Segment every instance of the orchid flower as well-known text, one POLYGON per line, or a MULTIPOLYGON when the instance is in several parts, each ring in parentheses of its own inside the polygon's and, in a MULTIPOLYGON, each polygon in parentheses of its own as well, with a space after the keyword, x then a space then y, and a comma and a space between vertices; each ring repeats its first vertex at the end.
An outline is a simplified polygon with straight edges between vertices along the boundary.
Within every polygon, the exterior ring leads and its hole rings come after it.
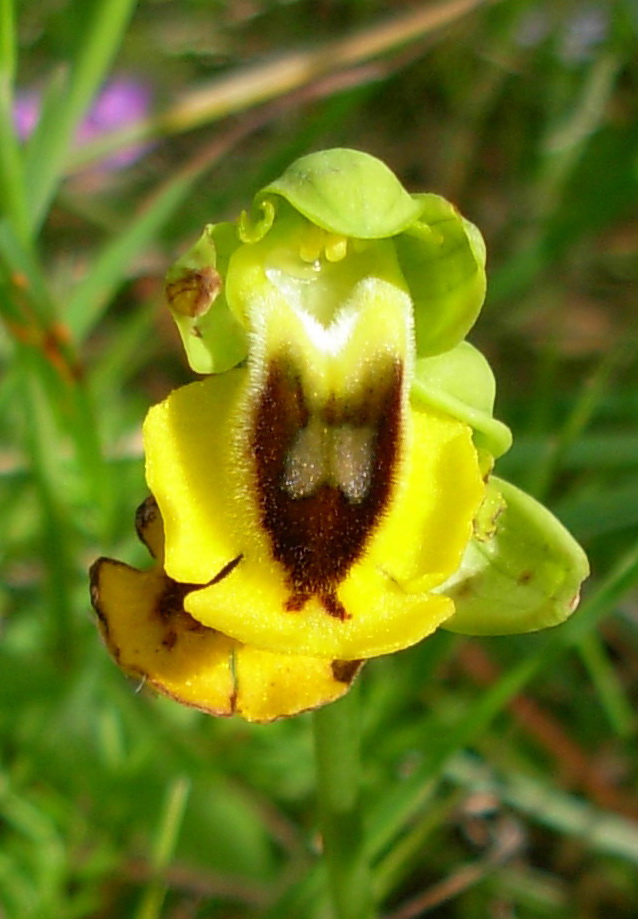
POLYGON ((407 648, 441 627, 469 634, 503 634, 532 631, 562 622, 574 609, 588 568, 584 552, 550 512, 516 488, 492 476, 493 462, 511 446, 509 429, 493 417, 495 381, 487 360, 465 338, 481 310, 486 290, 485 247, 479 230, 436 194, 409 194, 385 164, 360 151, 336 149, 304 156, 255 196, 252 209, 233 223, 212 224, 167 274, 167 298, 192 368, 205 378, 176 390, 149 412, 144 425, 147 482, 153 496, 138 513, 138 531, 155 558, 155 568, 141 572, 109 559, 99 559, 92 568, 92 597, 109 650, 123 669, 146 679, 157 691, 206 711, 265 721, 326 704, 345 692, 366 659, 407 648))

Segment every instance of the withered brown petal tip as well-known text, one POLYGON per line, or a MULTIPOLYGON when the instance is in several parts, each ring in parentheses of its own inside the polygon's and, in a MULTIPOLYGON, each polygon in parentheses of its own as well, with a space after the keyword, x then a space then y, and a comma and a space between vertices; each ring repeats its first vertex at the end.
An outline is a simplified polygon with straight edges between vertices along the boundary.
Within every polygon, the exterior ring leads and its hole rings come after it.
POLYGON ((149 527, 154 523, 159 513, 159 509, 154 495, 149 495, 136 510, 135 515, 135 528, 138 537, 148 550, 152 557, 156 557, 149 545, 146 535, 149 527))
POLYGON ((101 621, 105 624, 107 624, 101 609, 100 598, 100 587, 99 583, 101 567, 104 562, 109 560, 101 556, 91 564, 89 571, 89 578, 90 600, 92 606, 101 621))

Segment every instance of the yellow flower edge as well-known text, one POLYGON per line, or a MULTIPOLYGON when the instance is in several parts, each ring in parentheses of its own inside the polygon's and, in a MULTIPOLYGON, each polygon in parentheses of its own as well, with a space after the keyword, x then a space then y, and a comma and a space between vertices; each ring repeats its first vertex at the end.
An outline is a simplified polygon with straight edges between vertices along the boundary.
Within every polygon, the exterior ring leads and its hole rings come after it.
POLYGON ((149 411, 144 427, 147 480, 161 510, 166 529, 166 572, 175 580, 203 586, 185 596, 185 608, 195 620, 253 647, 275 653, 316 656, 329 659, 356 660, 399 650, 422 640, 454 613, 452 600, 429 592, 456 571, 472 531, 472 524, 485 490, 469 426, 436 410, 409 410, 397 480, 392 483, 391 500, 367 540, 364 553, 351 566, 336 590, 336 602, 348 612, 345 618, 328 614, 320 597, 312 596, 298 609, 290 607, 290 590, 283 567, 273 556, 272 543, 260 523, 259 509, 254 498, 250 455, 238 446, 246 400, 250 397, 250 380, 246 370, 238 370, 182 387, 149 411))
POLYGON ((108 558, 99 558, 91 568, 91 594, 102 635, 111 654, 122 669, 159 693, 181 703, 218 716, 240 715, 249 722, 268 722, 315 708, 335 700, 346 693, 361 666, 360 662, 331 660, 308 656, 275 654, 252 648, 198 622, 184 610, 183 601, 191 586, 177 583, 167 576, 162 566, 163 544, 162 520, 154 500, 148 499, 138 513, 140 535, 157 561, 150 570, 142 571, 108 558))

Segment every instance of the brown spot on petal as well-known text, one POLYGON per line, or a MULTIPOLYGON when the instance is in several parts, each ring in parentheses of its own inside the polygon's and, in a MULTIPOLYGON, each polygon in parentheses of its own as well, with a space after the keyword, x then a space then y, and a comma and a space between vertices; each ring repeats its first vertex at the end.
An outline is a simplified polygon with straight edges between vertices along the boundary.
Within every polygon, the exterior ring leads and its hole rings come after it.
MULTIPOLYGON (((342 621, 351 617, 343 605, 334 592, 332 593, 320 593, 318 596, 319 601, 328 614, 342 621)), ((286 611, 291 612, 298 612, 302 610, 305 604, 313 594, 310 592, 293 592, 286 601, 285 606, 286 611)))
POLYGON ((319 597, 321 603, 328 614, 342 621, 351 618, 350 614, 346 610, 343 604, 338 598, 335 593, 322 593, 319 597))
POLYGON ((173 629, 169 629, 165 634, 162 640, 163 647, 170 651, 176 645, 178 637, 177 632, 173 629))
POLYGON ((342 660, 334 660, 331 664, 331 668, 334 679, 339 682, 346 684, 350 684, 357 674, 363 663, 361 660, 346 661, 342 660))
POLYGON ((251 443, 256 469, 258 498, 263 525, 271 540, 273 555, 285 568, 291 593, 286 609, 297 612, 311 596, 318 596, 327 613, 341 620, 349 616, 335 594, 353 563, 360 558, 387 505, 399 457, 402 422, 403 368, 401 362, 389 359, 371 366, 366 384, 346 399, 333 396, 322 406, 310 405, 303 389, 302 379, 291 360, 284 355, 272 360, 255 410, 251 443))
POLYGON ((165 586, 157 601, 155 610, 163 620, 167 621, 176 616, 183 615, 187 615, 184 610, 184 597, 189 593, 200 585, 184 584, 177 582, 165 575, 165 586))

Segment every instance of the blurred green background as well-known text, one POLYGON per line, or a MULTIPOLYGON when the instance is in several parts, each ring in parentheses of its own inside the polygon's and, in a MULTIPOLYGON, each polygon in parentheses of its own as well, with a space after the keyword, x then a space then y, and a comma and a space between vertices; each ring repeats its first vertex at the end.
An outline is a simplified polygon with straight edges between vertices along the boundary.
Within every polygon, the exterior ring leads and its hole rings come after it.
POLYGON ((133 531, 133 511, 146 495, 139 428, 148 406, 191 377, 163 300, 163 274, 207 222, 234 218, 257 190, 300 154, 330 146, 355 146, 383 158, 410 190, 431 190, 449 197, 485 233, 490 283, 487 305, 471 338, 489 357, 499 382, 498 415, 513 428, 516 443, 497 471, 546 501, 587 547, 593 569, 581 609, 566 627, 543 636, 474 640, 440 633, 414 649, 370 663, 362 677, 365 803, 377 889, 387 919, 428 915, 458 919, 631 919, 638 914, 637 700, 638 696, 638 332, 638 5, 635 0, 452 0, 434 4, 409 0, 59 0, 0 1, 0 309, 0 456, 0 918, 5 919, 218 919, 321 919, 328 916, 318 859, 312 751, 308 715, 264 727, 216 720, 151 696, 125 680, 100 643, 88 600, 87 567, 100 553, 146 565, 133 531))

